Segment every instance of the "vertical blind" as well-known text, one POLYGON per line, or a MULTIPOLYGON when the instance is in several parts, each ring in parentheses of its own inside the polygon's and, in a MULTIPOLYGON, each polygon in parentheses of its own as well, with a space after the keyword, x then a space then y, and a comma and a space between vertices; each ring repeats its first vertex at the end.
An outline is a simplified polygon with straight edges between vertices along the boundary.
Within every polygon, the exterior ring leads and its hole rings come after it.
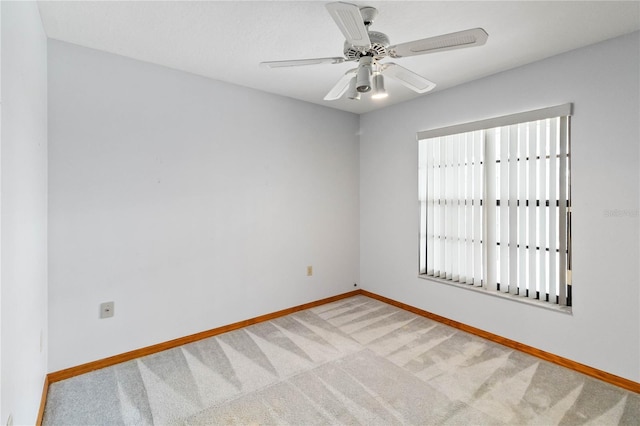
POLYGON ((426 276, 561 305, 570 305, 570 238, 569 120, 571 104, 419 133, 419 196, 421 207, 420 258, 420 273, 426 276))

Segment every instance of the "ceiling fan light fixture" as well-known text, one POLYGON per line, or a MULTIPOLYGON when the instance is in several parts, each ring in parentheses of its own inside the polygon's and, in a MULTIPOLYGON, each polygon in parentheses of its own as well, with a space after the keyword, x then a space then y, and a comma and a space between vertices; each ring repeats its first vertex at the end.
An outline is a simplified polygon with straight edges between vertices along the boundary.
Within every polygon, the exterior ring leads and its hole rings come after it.
POLYGON ((358 92, 363 93, 369 92, 371 90, 372 86, 371 76, 372 72, 372 62, 373 58, 369 56, 363 56, 360 61, 356 77, 356 88, 358 92))
POLYGON ((384 83, 385 76, 420 94, 425 93, 435 88, 436 84, 420 75, 392 62, 379 62, 387 58, 400 58, 484 45, 489 37, 483 28, 475 28, 392 45, 387 35, 378 31, 370 31, 370 27, 377 16, 378 12, 376 8, 368 6, 360 6, 342 1, 334 1, 326 5, 326 9, 345 38, 342 57, 329 57, 261 62, 263 68, 275 68, 294 67, 321 64, 339 64, 345 62, 354 62, 358 65, 344 74, 324 98, 327 102, 345 98, 345 92, 349 99, 360 99, 361 94, 371 92, 371 99, 380 99, 388 96, 384 83))
POLYGON ((357 90, 356 85, 357 78, 354 76, 355 77, 351 78, 347 92, 347 97, 352 100, 359 100, 360 98, 360 94, 357 90))
POLYGON ((372 96, 373 99, 382 99, 387 97, 389 95, 385 89, 384 83, 384 79, 383 75, 378 73, 373 78, 373 82, 374 92, 372 96))

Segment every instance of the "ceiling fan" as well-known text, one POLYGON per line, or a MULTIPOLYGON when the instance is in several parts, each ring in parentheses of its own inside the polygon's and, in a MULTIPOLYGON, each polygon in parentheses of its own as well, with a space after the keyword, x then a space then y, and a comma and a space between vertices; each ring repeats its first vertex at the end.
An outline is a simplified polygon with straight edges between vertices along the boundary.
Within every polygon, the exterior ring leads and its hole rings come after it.
POLYGON ((339 64, 345 62, 357 62, 357 67, 347 71, 323 99, 329 101, 341 98, 346 92, 349 99, 358 100, 361 93, 372 92, 372 98, 383 98, 387 96, 384 84, 384 77, 392 78, 417 93, 424 93, 433 89, 437 85, 423 77, 393 62, 379 62, 386 57, 398 58, 484 45, 489 35, 481 28, 471 29, 399 44, 391 45, 388 36, 384 33, 368 30, 378 13, 377 9, 368 6, 360 7, 351 3, 335 2, 325 6, 346 39, 343 52, 344 57, 337 57, 261 62, 261 67, 276 68, 323 64, 339 64))

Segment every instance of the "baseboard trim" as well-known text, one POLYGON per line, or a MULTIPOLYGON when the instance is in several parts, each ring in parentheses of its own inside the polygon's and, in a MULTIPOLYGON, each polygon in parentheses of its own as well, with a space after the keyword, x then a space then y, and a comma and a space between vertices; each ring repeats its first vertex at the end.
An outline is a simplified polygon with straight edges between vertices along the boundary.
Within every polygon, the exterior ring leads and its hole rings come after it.
POLYGON ((248 326, 278 318, 293 313, 357 295, 363 295, 469 333, 575 371, 636 393, 640 393, 640 383, 618 376, 536 348, 477 328, 421 309, 362 289, 353 291, 296 306, 242 321, 161 343, 149 346, 51 373, 45 377, 41 404, 36 424, 40 426, 43 419, 49 385, 53 383, 93 371, 197 341, 248 326))
POLYGON ((542 350, 477 328, 412 306, 365 290, 360 289, 359 294, 375 299, 455 328, 483 338, 502 345, 536 357, 600 380, 636 393, 640 393, 640 383, 615 375, 542 350))
POLYGON ((36 426, 41 426, 43 421, 44 413, 49 385, 49 379, 48 375, 45 375, 43 386, 43 390, 41 398, 41 401, 36 421, 36 426))
POLYGON ((311 308, 360 294, 360 290, 357 290, 345 293, 285 309, 209 330, 131 351, 69 368, 50 373, 47 376, 49 383, 53 383, 86 373, 159 352, 218 335, 224 333, 242 328, 251 325, 271 320, 303 310, 311 308))

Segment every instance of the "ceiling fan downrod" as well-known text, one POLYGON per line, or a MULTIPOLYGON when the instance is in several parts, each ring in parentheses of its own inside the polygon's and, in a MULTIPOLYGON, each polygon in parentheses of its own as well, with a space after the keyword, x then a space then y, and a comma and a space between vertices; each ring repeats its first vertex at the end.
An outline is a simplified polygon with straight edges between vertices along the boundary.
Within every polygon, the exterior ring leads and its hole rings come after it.
POLYGON ((372 25, 374 21, 378 14, 378 10, 376 8, 368 6, 364 6, 364 7, 359 8, 364 24, 367 28, 371 25, 372 25))

